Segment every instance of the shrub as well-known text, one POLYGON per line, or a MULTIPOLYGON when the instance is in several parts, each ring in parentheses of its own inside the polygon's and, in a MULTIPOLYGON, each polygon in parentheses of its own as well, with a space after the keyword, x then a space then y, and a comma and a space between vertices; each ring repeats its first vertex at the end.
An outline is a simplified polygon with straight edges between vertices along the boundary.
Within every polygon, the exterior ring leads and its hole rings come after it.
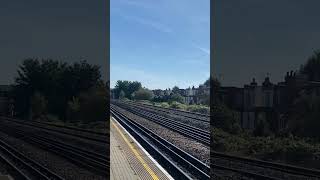
POLYGON ((145 88, 140 88, 140 89, 134 92, 132 96, 135 100, 151 100, 154 96, 153 92, 145 88))
POLYGON ((39 118, 44 115, 46 114, 47 106, 47 101, 45 97, 40 93, 39 92, 35 92, 33 96, 32 97, 31 102, 32 114, 32 118, 39 118))
POLYGON ((200 105, 188 105, 186 109, 188 111, 201 113, 205 114, 209 114, 210 112, 210 108, 206 106, 200 105))
POLYGON ((170 108, 178 109, 185 110, 187 107, 187 105, 179 103, 179 102, 174 101, 170 103, 170 108))
POLYGON ((164 108, 169 108, 170 106, 167 102, 163 102, 159 104, 161 105, 160 106, 164 108))
POLYGON ((106 118, 107 97, 106 92, 104 87, 96 87, 91 89, 89 90, 91 91, 81 93, 79 97, 80 106, 80 110, 79 111, 81 120, 85 122, 100 121, 105 121, 107 117, 106 118))

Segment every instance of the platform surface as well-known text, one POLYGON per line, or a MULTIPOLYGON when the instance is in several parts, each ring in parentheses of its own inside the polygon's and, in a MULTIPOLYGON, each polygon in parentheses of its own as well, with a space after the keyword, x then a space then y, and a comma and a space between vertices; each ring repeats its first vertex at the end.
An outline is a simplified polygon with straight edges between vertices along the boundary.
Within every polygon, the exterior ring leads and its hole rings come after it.
POLYGON ((172 178, 140 145, 125 131, 121 125, 112 118, 110 118, 110 156, 111 162, 110 176, 111 180, 163 180, 172 179, 172 178))
POLYGON ((11 176, 7 175, 0 175, 0 180, 14 180, 11 176))

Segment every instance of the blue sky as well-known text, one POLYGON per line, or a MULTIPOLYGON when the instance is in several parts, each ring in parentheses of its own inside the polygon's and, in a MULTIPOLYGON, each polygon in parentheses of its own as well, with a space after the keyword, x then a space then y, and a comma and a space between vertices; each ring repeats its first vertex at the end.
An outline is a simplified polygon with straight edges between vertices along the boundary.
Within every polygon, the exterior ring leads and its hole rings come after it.
POLYGON ((193 85, 197 86, 209 78, 210 70, 210 4, 209 0, 140 0, 111 0, 111 5, 110 44, 111 49, 110 64, 110 75, 111 87, 114 87, 117 80, 135 80, 139 81, 146 87, 151 89, 162 88, 160 89, 171 88, 176 85, 181 88, 185 88, 193 85))

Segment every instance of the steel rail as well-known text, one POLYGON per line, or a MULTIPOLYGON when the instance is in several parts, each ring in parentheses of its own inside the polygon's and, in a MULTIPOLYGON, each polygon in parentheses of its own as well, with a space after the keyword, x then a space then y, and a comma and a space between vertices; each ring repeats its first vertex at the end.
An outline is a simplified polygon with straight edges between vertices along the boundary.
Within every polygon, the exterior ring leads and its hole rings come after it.
POLYGON ((157 115, 148 113, 142 110, 133 109, 129 107, 117 106, 123 108, 128 111, 141 117, 143 117, 167 128, 177 132, 183 135, 193 139, 202 143, 209 146, 210 144, 210 132, 179 122, 178 122, 174 120, 157 115))
POLYGON ((45 150, 49 151, 65 158, 76 163, 81 166, 87 169, 98 173, 102 175, 108 175, 109 161, 107 155, 104 155, 93 152, 78 148, 79 147, 69 145, 60 141, 58 141, 31 133, 28 133, 19 129, 8 126, 2 125, 3 127, 7 127, 5 131, 15 135, 19 138, 29 143, 31 143, 45 150), (9 131, 13 129, 15 131, 9 131))
MULTIPOLYGON (((36 122, 38 124, 34 124, 35 122, 29 122, 21 120, 11 119, 13 118, 7 118, 1 117, 1 118, 6 120, 9 122, 18 123, 16 124, 24 125, 28 126, 42 129, 54 132, 58 132, 59 133, 68 135, 84 139, 94 141, 101 143, 108 143, 107 138, 108 136, 105 134, 98 134, 98 137, 94 138, 80 134, 73 133, 64 131, 62 130, 54 129, 46 127, 44 127, 41 125, 36 125, 41 123, 36 122)), ((64 128, 67 130, 75 130, 72 128, 66 128, 63 126, 60 128, 64 128)), ((88 133, 90 132, 85 132, 88 133)), ((94 133, 93 135, 95 135, 94 133)), ((78 130, 79 132, 79 129, 78 130)))
POLYGON ((5 161, 8 166, 10 166, 11 170, 10 170, 13 176, 17 176, 14 178, 21 179, 31 180, 34 179, 55 180, 62 180, 63 178, 48 169, 42 165, 27 157, 21 153, 16 150, 8 144, 1 140, 0 141, 0 158, 4 161, 5 161))
POLYGON ((191 179, 195 178, 204 179, 210 179, 209 172, 210 174, 210 167, 206 165, 206 164, 195 158, 193 156, 177 147, 168 141, 157 135, 140 124, 127 117, 117 110, 110 106, 111 113, 114 118, 131 133, 146 150, 176 179, 191 179))
POLYGON ((209 123, 210 121, 211 116, 206 114, 199 113, 188 111, 181 110, 177 109, 170 108, 160 107, 157 106, 140 103, 131 102, 127 101, 129 102, 121 102, 123 103, 132 104, 138 106, 143 106, 147 108, 154 109, 152 110, 160 111, 165 113, 172 112, 174 114, 185 117, 209 123), (203 119, 204 118, 206 119, 203 119), (207 120, 208 119, 210 120, 207 120))
POLYGON ((319 178, 320 180, 320 172, 319 170, 306 168, 295 166, 279 163, 270 162, 256 159, 253 159, 235 156, 217 152, 211 152, 211 156, 214 157, 227 160, 240 162, 244 164, 252 165, 254 166, 277 171, 293 175, 298 175, 315 178, 319 178))

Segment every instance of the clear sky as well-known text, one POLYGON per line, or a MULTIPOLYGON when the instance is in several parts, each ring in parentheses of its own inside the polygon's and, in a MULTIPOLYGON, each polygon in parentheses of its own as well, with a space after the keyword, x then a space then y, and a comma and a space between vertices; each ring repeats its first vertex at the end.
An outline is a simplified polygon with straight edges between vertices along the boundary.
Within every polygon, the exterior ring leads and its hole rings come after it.
POLYGON ((319 8, 320 4, 320 0, 309 0, 305 1, 301 0, 217 0, 214 7, 215 15, 215 45, 216 56, 214 59, 214 73, 221 77, 222 84, 228 86, 242 86, 246 83, 249 83, 254 76, 260 84, 268 72, 272 82, 276 82, 283 81, 287 71, 298 69, 300 65, 306 62, 308 57, 312 55, 314 50, 320 49, 320 23, 318 23, 320 16, 319 8))
POLYGON ((99 1, 77 0, 57 0, 53 1, 33 0, 1 0, 0 11, 0 20, 1 24, 0 33, 0 84, 12 84, 17 73, 17 68, 25 58, 30 58, 35 57, 40 58, 50 58, 70 62, 78 61, 82 58, 86 58, 88 63, 101 66, 101 72, 104 79, 107 79, 107 63, 106 59, 107 55, 107 45, 106 41, 107 37, 107 2, 103 0, 99 1))
POLYGON ((185 88, 193 85, 197 86, 209 78, 210 70, 210 0, 161 0, 157 1, 153 0, 111 0, 111 7, 110 42, 111 46, 110 53, 110 77, 111 87, 114 87, 117 80, 132 80, 140 81, 143 86, 151 89, 162 88, 160 89, 171 88, 176 85, 181 88, 185 88))

